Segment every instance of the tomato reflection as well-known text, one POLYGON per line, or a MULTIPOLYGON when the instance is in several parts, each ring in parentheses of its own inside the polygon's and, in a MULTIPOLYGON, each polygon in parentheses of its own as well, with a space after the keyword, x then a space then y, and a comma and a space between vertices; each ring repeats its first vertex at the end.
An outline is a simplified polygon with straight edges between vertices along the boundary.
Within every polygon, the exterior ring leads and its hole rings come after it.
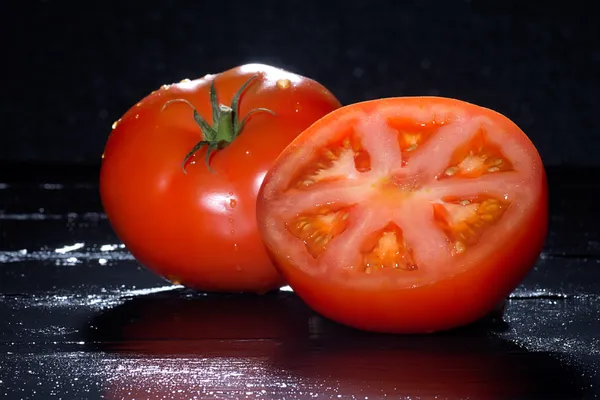
POLYGON ((490 331, 492 326, 480 323, 463 329, 436 335, 397 336, 365 333, 349 330, 321 318, 313 327, 312 334, 315 338, 301 342, 296 341, 283 346, 273 366, 283 376, 292 376, 306 385, 323 387, 325 398, 345 397, 360 398, 476 399, 497 400, 534 398, 547 399, 553 398, 570 399, 580 396, 575 376, 571 370, 546 353, 532 353, 490 331))
POLYGON ((105 366, 109 377, 104 384, 104 397, 110 399, 260 398, 265 399, 296 398, 393 398, 446 399, 579 398, 581 386, 573 372, 547 353, 532 353, 498 336, 503 324, 490 318, 470 327, 437 335, 410 336, 369 334, 338 325, 313 313, 291 292, 280 292, 259 296, 233 295, 200 295, 182 291, 135 297, 91 322, 88 341, 96 343, 99 350, 115 354, 115 358, 105 366))

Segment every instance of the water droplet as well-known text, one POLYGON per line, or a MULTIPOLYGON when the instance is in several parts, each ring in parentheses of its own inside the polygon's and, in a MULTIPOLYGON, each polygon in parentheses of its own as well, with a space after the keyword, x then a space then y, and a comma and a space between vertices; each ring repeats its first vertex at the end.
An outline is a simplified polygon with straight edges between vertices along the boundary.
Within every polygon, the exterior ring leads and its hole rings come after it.
POLYGON ((235 235, 235 230, 232 229, 230 232, 231 235, 235 235))
POLYGON ((235 252, 239 251, 238 245, 236 242, 234 245, 234 251, 237 251, 235 252))
POLYGON ((229 201, 229 203, 231 208, 235 208, 237 205, 237 200, 235 198, 231 198, 229 201))
POLYGON ((135 117, 135 119, 138 119, 139 118, 139 114, 136 114, 135 117))
POLYGON ((170 85, 165 84, 161 86, 161 89, 165 90, 169 90, 170 89, 170 85))
POLYGON ((237 271, 242 271, 242 267, 240 265, 236 265, 236 267, 235 267, 237 271))
POLYGON ((138 102, 136 105, 136 107, 140 107, 142 104, 142 102, 138 102))
POLYGON ((114 121, 112 125, 112 129, 115 129, 118 125, 120 121, 120 119, 115 121, 114 121))
POLYGON ((291 85, 291 81, 288 79, 280 79, 276 81, 276 85, 281 89, 286 89, 290 87, 291 85))
POLYGON ((184 79, 183 79, 179 82, 182 83, 187 83, 191 82, 190 79, 186 78, 184 79))

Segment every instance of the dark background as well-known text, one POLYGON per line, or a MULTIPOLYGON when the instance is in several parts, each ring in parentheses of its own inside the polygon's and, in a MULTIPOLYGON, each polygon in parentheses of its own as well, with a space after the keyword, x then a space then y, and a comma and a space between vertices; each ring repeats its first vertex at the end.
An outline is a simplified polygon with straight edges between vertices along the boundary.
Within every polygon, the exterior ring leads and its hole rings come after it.
POLYGON ((112 122, 145 95, 163 84, 221 71, 246 62, 270 63, 315 79, 327 86, 344 104, 378 97, 426 94, 455 97, 495 109, 513 119, 534 141, 547 165, 579 164, 600 166, 597 95, 600 91, 600 25, 589 1, 536 2, 516 0, 494 1, 406 1, 392 0, 330 1, 272 0, 252 1, 183 1, 155 2, 126 0, 93 2, 43 1, 5 2, 2 14, 4 89, 0 114, 2 121, 0 163, 24 162, 97 165, 112 122))

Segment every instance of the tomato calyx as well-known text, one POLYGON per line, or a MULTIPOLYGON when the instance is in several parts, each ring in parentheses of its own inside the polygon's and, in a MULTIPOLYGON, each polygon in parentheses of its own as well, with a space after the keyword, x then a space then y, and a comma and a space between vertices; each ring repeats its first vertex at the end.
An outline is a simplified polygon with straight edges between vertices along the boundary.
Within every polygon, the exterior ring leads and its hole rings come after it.
POLYGON ((241 95, 250 84, 259 75, 254 75, 243 84, 235 94, 232 100, 231 106, 218 103, 217 93, 215 87, 215 79, 212 80, 210 88, 210 97, 212 112, 213 125, 211 126, 198 112, 191 102, 185 99, 175 99, 167 101, 163 106, 161 112, 172 103, 180 102, 188 105, 193 111, 193 116, 195 121, 201 129, 203 140, 199 141, 185 156, 182 165, 183 172, 187 174, 186 165, 190 158, 199 150, 207 145, 206 160, 207 167, 210 171, 214 172, 210 166, 210 158, 214 151, 221 149, 232 143, 235 138, 240 135, 249 117, 258 112, 266 112, 276 117, 276 113, 269 109, 265 108, 256 108, 251 110, 243 119, 239 120, 239 103, 241 95))

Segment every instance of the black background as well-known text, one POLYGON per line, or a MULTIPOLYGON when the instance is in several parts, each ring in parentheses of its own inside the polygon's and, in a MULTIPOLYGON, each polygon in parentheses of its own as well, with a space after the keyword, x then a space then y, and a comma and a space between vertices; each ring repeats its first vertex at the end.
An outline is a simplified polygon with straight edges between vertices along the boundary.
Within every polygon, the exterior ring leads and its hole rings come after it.
POLYGON ((590 1, 537 2, 516 0, 494 1, 397 1, 389 0, 329 1, 274 0, 250 1, 182 1, 156 2, 127 0, 90 2, 29 1, 4 3, 2 15, 4 87, 0 116, 2 120, 0 161, 97 165, 112 123, 146 94, 164 84, 217 72, 248 62, 261 62, 278 66, 318 80, 334 92, 343 104, 379 97, 413 95, 435 95, 455 97, 498 110, 519 124, 535 143, 547 165, 600 165, 597 115, 600 86, 600 27, 590 1))

